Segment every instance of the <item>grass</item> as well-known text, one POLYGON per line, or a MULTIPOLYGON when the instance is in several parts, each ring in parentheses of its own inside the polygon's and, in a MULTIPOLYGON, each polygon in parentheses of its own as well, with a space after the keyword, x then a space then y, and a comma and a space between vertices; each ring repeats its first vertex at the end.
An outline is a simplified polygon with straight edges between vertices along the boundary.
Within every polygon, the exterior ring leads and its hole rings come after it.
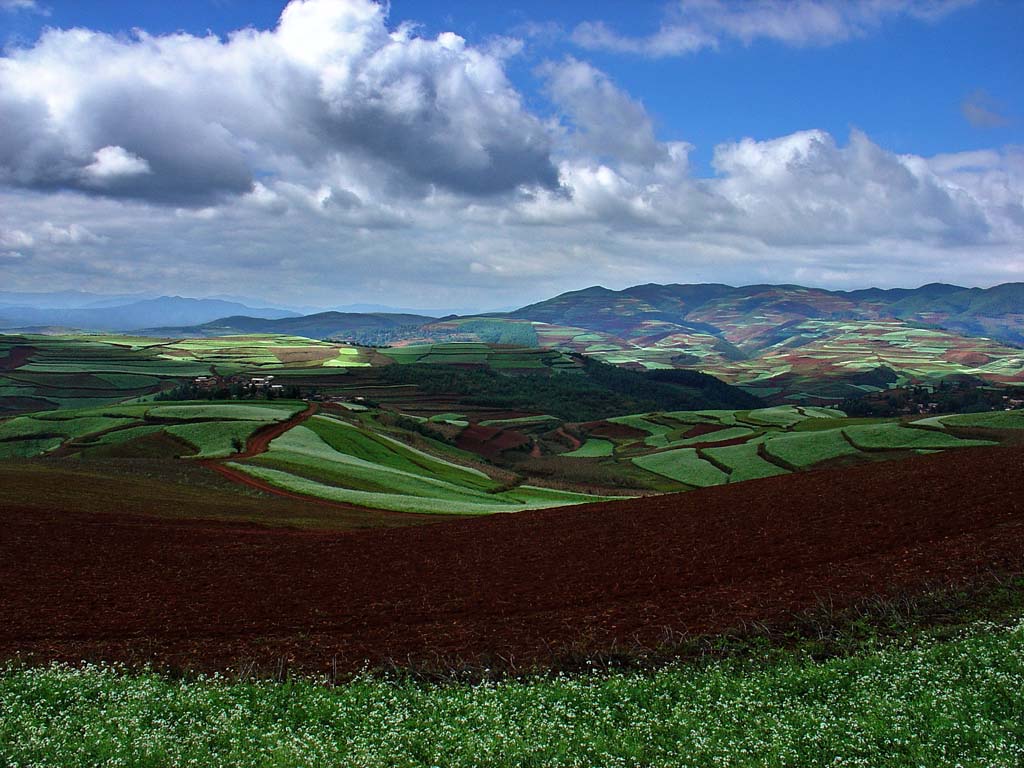
POLYGON ((853 444, 863 450, 914 449, 941 449, 991 445, 996 444, 991 441, 960 439, 946 433, 928 429, 910 428, 891 423, 885 424, 853 426, 844 428, 845 433, 853 444))
POLYGON ((1016 410, 1014 411, 1004 411, 970 414, 964 414, 942 417, 942 422, 948 426, 981 427, 996 429, 1024 429, 1024 410, 1016 410))
POLYGON ((252 421, 215 421, 167 426, 164 431, 182 439, 195 447, 196 451, 190 458, 223 458, 238 452, 237 446, 244 446, 251 435, 266 424, 266 422, 252 421))
POLYGON ((227 403, 227 404, 179 405, 163 405, 149 408, 147 416, 154 418, 182 420, 199 419, 246 420, 270 422, 286 420, 303 409, 303 404, 261 405, 227 403))
POLYGON ((55 449, 63 442, 61 438, 37 438, 33 439, 24 439, 9 441, 0 441, 0 459, 27 458, 38 456, 55 449))
POLYGON ((728 475, 711 463, 699 457, 696 449, 684 448, 632 458, 633 463, 646 470, 691 486, 703 487, 728 483, 728 475))
POLYGON ((764 766, 1017 766, 1024 760, 1024 656, 1024 622, 1003 626, 979 623, 948 638, 889 644, 850 656, 818 661, 794 653, 776 660, 730 659, 667 666, 652 673, 632 671, 515 679, 494 683, 436 685, 363 677, 333 688, 303 678, 279 682, 232 681, 221 677, 170 679, 151 672, 133 674, 116 667, 9 668, 0 678, 0 762, 13 768, 74 768, 104 764, 148 768, 193 765, 245 768, 308 765, 494 767, 759 765, 764 766))
POLYGON ((232 465, 251 475, 282 489, 327 500, 399 512, 476 515, 605 500, 601 497, 525 486, 503 490, 484 473, 437 458, 382 435, 370 434, 350 425, 323 417, 313 417, 306 426, 297 426, 273 441, 269 451, 243 464, 232 465))
POLYGON ((590 438, 579 448, 561 455, 563 456, 577 458, 599 458, 612 456, 614 451, 614 445, 611 441, 600 439, 590 438))
POLYGON ((704 449, 703 453, 716 463, 730 469, 729 482, 740 482, 746 480, 775 476, 788 473, 787 471, 761 457, 758 452, 758 445, 753 442, 730 446, 704 449))
POLYGON ((683 446, 707 443, 711 443, 731 440, 739 438, 746 438, 752 436, 754 433, 752 429, 744 427, 729 427, 715 432, 707 433, 694 437, 677 440, 670 443, 673 446, 683 446))
POLYGON ((779 459, 787 465, 800 469, 809 467, 820 462, 846 456, 858 455, 859 451, 844 438, 843 431, 838 429, 820 431, 802 432, 777 436, 765 442, 764 450, 769 456, 779 459))

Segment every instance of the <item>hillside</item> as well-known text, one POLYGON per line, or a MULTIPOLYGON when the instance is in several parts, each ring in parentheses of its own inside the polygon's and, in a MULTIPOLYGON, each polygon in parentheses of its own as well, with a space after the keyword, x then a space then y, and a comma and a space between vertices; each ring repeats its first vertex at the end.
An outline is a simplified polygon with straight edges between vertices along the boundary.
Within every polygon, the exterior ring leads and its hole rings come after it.
MULTIPOLYGON (((4 503, 0 558, 9 588, 0 633, 0 657, 19 652, 41 660, 115 659, 211 669, 226 669, 243 659, 268 669, 284 657, 295 667, 317 672, 389 663, 444 665, 552 663, 576 654, 656 647, 668 637, 686 637, 758 623, 779 624, 818 606, 824 594, 835 612, 865 596, 884 596, 1024 565, 1024 470, 1020 448, 987 448, 833 471, 797 474, 679 494, 390 530, 343 533, 280 530, 203 521, 142 519, 138 502, 116 510, 88 511, 36 495, 26 474, 20 499, 4 503)), ((44 471, 33 478, 44 489, 51 486, 44 471)))
POLYGON ((974 328, 1006 328, 1000 339, 1013 342, 1024 339, 1024 283, 1011 283, 985 289, 933 284, 914 289, 870 289, 850 292, 825 290, 792 285, 755 285, 736 288, 719 284, 683 285, 639 285, 618 292, 598 287, 568 293, 516 310, 507 316, 562 325, 583 327, 632 338, 648 335, 662 324, 712 332, 752 352, 763 347, 763 332, 807 320, 845 320, 868 321, 892 319, 956 329, 974 328))
POLYGON ((164 337, 177 336, 210 337, 244 334, 277 334, 299 336, 315 339, 335 338, 369 344, 384 344, 394 337, 403 337, 434 319, 428 316, 390 313, 357 313, 331 311, 302 316, 270 319, 241 315, 223 317, 193 327, 163 328, 150 328, 147 332, 164 337))

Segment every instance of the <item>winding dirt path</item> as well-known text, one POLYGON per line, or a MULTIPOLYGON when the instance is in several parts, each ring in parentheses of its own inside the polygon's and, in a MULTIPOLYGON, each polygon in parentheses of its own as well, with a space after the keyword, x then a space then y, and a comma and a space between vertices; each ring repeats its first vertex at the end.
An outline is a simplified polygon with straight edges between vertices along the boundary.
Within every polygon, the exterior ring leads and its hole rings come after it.
POLYGON ((570 451, 575 451, 582 447, 582 442, 576 437, 566 431, 563 427, 559 427, 556 431, 555 434, 567 440, 571 446, 570 451))
POLYGON ((351 509, 352 505, 343 504, 296 493, 279 488, 226 465, 224 462, 250 459, 266 452, 269 448, 271 442, 293 428, 302 424, 318 412, 319 408, 317 403, 309 402, 306 409, 285 421, 270 424, 259 430, 249 437, 244 451, 222 459, 203 459, 201 464, 233 482, 265 493, 336 508, 351 509))

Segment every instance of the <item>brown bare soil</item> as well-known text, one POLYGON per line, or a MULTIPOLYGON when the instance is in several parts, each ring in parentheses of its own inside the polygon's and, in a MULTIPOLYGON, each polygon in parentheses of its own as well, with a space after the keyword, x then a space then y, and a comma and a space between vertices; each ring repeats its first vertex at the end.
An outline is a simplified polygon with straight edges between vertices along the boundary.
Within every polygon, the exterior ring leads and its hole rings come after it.
POLYGON ((694 426, 683 435, 683 439, 687 439, 705 435, 724 430, 724 426, 719 424, 705 423, 701 423, 694 426))
POLYGON ((247 442, 245 451, 231 456, 230 460, 239 460, 250 459, 267 451, 272 440, 276 439, 294 427, 299 425, 307 420, 317 412, 319 406, 314 402, 310 402, 304 410, 285 421, 277 422, 260 429, 251 435, 247 442))
POLYGON ((612 439, 634 439, 641 440, 647 437, 648 433, 630 426, 603 421, 591 422, 580 425, 581 429, 590 436, 597 437, 602 437, 612 439))
POLYGON ((491 459, 498 459, 504 451, 523 448, 531 443, 531 439, 519 431, 497 427, 485 426, 478 424, 472 424, 460 432, 455 442, 456 447, 466 450, 491 459))
POLYGON ((864 596, 883 595, 1024 567, 1024 452, 1019 448, 982 448, 918 457, 905 461, 797 474, 681 494, 395 529, 346 532, 298 531, 198 520, 173 520, 7 501, 0 506, 0 591, 4 596, 0 656, 25 655, 34 660, 117 659, 205 669, 245 668, 252 661, 260 668, 358 669, 364 662, 437 665, 479 663, 518 668, 550 662, 573 651, 620 651, 636 644, 652 647, 672 635, 725 631, 750 622, 779 623, 827 598, 838 609, 864 596))
POLYGON ((0 358, 0 370, 15 370, 28 362, 36 351, 35 347, 27 346, 15 346, 10 349, 8 355, 0 358))

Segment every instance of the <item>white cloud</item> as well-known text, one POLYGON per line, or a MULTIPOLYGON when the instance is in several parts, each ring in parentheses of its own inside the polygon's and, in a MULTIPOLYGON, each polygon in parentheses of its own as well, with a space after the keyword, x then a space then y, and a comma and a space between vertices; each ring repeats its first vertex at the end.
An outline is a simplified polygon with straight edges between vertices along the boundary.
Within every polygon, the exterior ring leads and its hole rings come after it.
POLYGON ((368 0, 292 0, 273 31, 241 30, 224 39, 183 34, 121 38, 81 29, 45 31, 35 46, 10 50, 0 61, 0 183, 34 189, 69 189, 197 207, 252 192, 256 178, 292 175, 314 184, 326 166, 362 165, 381 195, 425 196, 436 186, 468 194, 504 194, 522 185, 554 185, 557 176, 549 155, 549 138, 541 122, 527 111, 504 73, 503 58, 515 52, 512 43, 475 48, 450 31, 431 39, 417 37, 410 26, 388 29, 386 8, 368 0))
POLYGON ((929 158, 891 153, 857 130, 845 141, 818 129, 765 140, 743 139, 714 147, 714 177, 694 177, 689 164, 690 143, 661 141, 644 104, 591 64, 572 58, 543 65, 536 73, 553 113, 531 112, 504 72, 507 57, 519 50, 515 41, 497 40, 480 47, 451 32, 425 39, 411 25, 389 26, 384 9, 365 0, 309 0, 290 4, 272 31, 244 30, 223 39, 183 35, 116 38, 84 30, 50 30, 35 45, 0 56, 0 251, 5 262, 0 279, 11 290, 76 288, 103 292, 250 293, 281 302, 328 305, 370 301, 417 306, 466 305, 469 293, 497 306, 517 305, 596 281, 614 287, 649 281, 803 282, 846 287, 942 280, 975 284, 1018 278, 1024 269, 1024 153, 1013 147, 929 158))
POLYGON ((935 21, 976 0, 679 0, 667 6, 666 18, 658 31, 648 36, 634 37, 619 34, 600 21, 583 22, 574 29, 571 38, 577 45, 590 50, 602 50, 656 57, 684 55, 708 48, 717 48, 724 40, 736 40, 748 45, 760 39, 770 40, 793 46, 828 45, 864 35, 891 19, 903 16, 923 21, 935 21))
POLYGON ((569 57, 564 62, 544 64, 539 70, 547 82, 547 90, 552 100, 569 119, 572 130, 571 139, 577 151, 598 158, 613 158, 622 162, 651 165, 665 158, 665 149, 656 139, 652 123, 643 105, 615 86, 605 74, 588 63, 569 57))
POLYGON ((8 249, 25 248, 31 247, 34 243, 34 238, 28 233, 19 229, 8 229, 0 228, 0 248, 8 249))
POLYGON ((0 11, 12 12, 27 11, 48 15, 47 11, 39 6, 37 0, 0 0, 0 11))
POLYGON ((55 245, 99 244, 106 240, 95 234, 88 227, 74 222, 67 226, 60 226, 46 220, 39 229, 43 238, 48 242, 55 245))
POLYGON ((119 146, 106 146, 94 152, 94 161, 83 169, 83 173, 92 181, 101 184, 122 177, 128 177, 151 173, 150 165, 145 159, 131 153, 119 146))

